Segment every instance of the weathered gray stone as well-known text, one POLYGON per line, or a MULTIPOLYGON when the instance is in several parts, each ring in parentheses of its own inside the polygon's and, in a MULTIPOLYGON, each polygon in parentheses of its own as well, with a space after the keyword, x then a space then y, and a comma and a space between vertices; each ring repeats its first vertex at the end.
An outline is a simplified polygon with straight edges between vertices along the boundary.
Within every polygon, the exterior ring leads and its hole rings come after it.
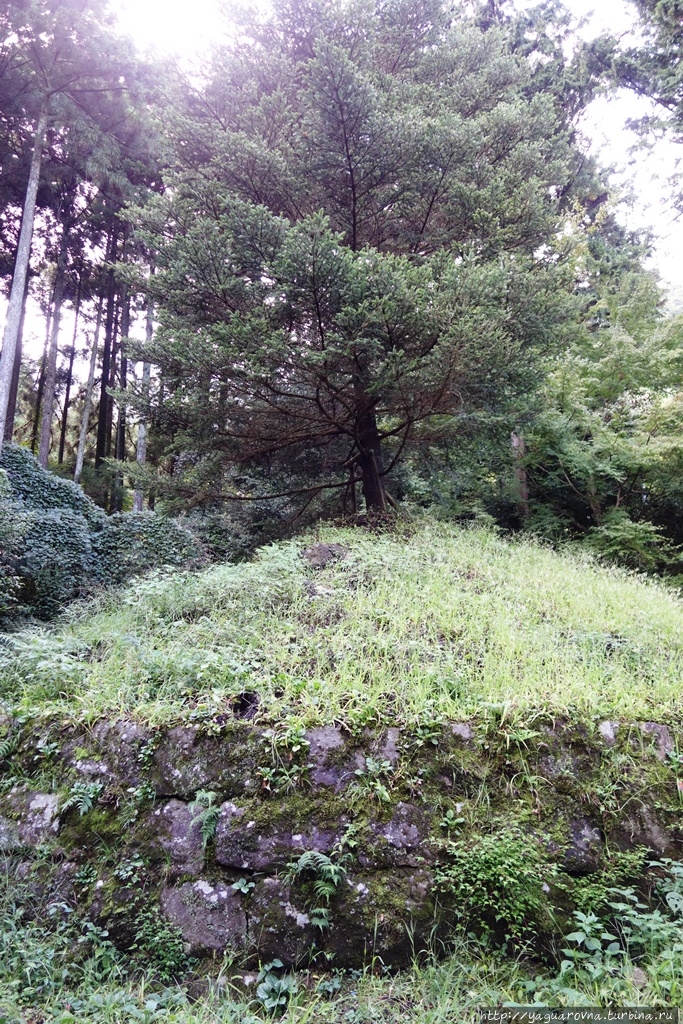
POLYGON ((133 722, 120 720, 111 722, 105 720, 96 724, 92 731, 92 738, 101 757, 112 775, 116 776, 119 782, 126 784, 126 788, 139 786, 142 780, 143 764, 141 754, 153 736, 150 730, 133 722))
POLYGON ((214 952, 221 952, 229 948, 241 948, 245 942, 247 931, 247 921, 240 897, 230 886, 221 882, 213 883, 200 879, 194 882, 187 882, 178 887, 165 887, 161 894, 160 903, 164 917, 179 929, 190 954, 194 956, 209 955, 214 952))
POLYGON ((21 848, 22 843, 15 823, 1 816, 0 817, 0 853, 10 853, 21 848))
POLYGON ((585 875, 597 871, 603 850, 602 838, 599 830, 583 818, 570 822, 570 844, 564 856, 563 866, 564 870, 573 875, 585 875))
POLYGON ((309 743, 309 752, 312 758, 326 757, 330 751, 338 749, 344 746, 344 738, 340 727, 332 725, 317 727, 311 729, 306 732, 306 738, 309 743))
POLYGON ((199 731, 193 727, 177 727, 168 730, 156 749, 153 758, 156 778, 157 792, 163 795, 189 796, 206 787, 211 780, 207 767, 199 757, 196 748, 199 731))
POLYGON ((606 720, 600 723, 598 727, 598 730, 602 738, 607 746, 613 746, 616 741, 616 738, 619 727, 618 723, 606 720))
POLYGON ((59 831, 59 796, 52 793, 46 794, 19 788, 10 792, 7 802, 17 816, 16 829, 19 838, 22 844, 27 846, 38 845, 47 841, 54 837, 59 831))
POLYGON ((388 871, 349 875, 337 898, 333 902, 330 917, 330 928, 324 939, 325 947, 335 953, 335 963, 349 967, 359 967, 378 957, 388 967, 399 967, 411 963, 415 955, 429 942, 435 922, 432 896, 433 878, 429 870, 419 870, 405 873, 392 869, 388 871))
POLYGON ((308 961, 315 942, 320 942, 320 932, 313 928, 307 911, 292 895, 290 887, 280 878, 268 877, 257 881, 250 901, 249 918, 249 938, 251 946, 257 951, 260 960, 269 960, 277 957, 287 966, 300 966, 308 961))
POLYGON ((364 867, 416 867, 433 858, 433 850, 428 841, 430 834, 430 826, 424 813, 412 804, 400 802, 396 806, 390 821, 384 824, 376 824, 371 828, 375 839, 366 847, 359 851, 358 858, 360 865, 364 867))
POLYGON ((539 767, 542 775, 553 784, 557 792, 570 795, 578 795, 580 787, 579 774, 570 750, 559 749, 556 755, 550 753, 539 760, 539 767))
POLYGON ((261 785, 256 775, 256 755, 262 758, 261 732, 246 723, 228 736, 222 737, 204 733, 194 727, 175 727, 164 732, 155 748, 149 778, 159 796, 175 796, 187 800, 192 799, 198 790, 215 790, 227 796, 237 796, 257 792, 261 785))
POLYGON ((318 568, 323 568, 332 562, 344 558, 348 550, 339 544, 316 543, 302 552, 302 557, 311 567, 318 568))
POLYGON ((379 752, 381 757, 389 762, 394 768, 400 759, 400 751, 398 746, 400 734, 400 728, 394 727, 386 730, 379 752))
POLYGON ((610 840, 618 847, 624 849, 630 849, 638 846, 647 848, 650 852, 658 856, 669 856, 675 859, 680 857, 680 851, 672 837, 658 821, 652 808, 642 803, 639 807, 631 808, 625 817, 620 820, 610 835, 610 840))
POLYGON ((331 761, 330 755, 344 747, 345 741, 341 729, 336 726, 330 725, 311 729, 305 734, 309 744, 309 760, 312 766, 309 775, 311 782, 316 785, 338 788, 343 784, 343 779, 348 770, 331 761))
POLYGON ((381 833, 390 845, 399 850, 414 850, 420 846, 425 837, 427 830, 424 818, 416 808, 403 802, 399 802, 389 823, 381 829, 381 833))
POLYGON ((89 758, 75 759, 72 763, 74 768, 79 774, 92 779, 101 779, 111 774, 110 770, 104 762, 94 760, 89 758))
POLYGON ((653 737, 654 742, 653 747, 656 755, 660 761, 665 762, 668 754, 674 749, 674 744, 667 726, 662 724, 658 724, 653 722, 645 722, 640 724, 641 731, 646 735, 653 737))
POLYGON ((202 871, 204 860, 200 822, 193 812, 192 806, 176 799, 171 799, 150 812, 147 819, 151 833, 148 852, 160 856, 166 856, 169 861, 172 875, 198 875, 202 871))
POLYGON ((339 840, 341 831, 320 829, 311 821, 303 830, 297 830, 293 823, 286 827, 276 821, 269 826, 259 828, 255 820, 250 820, 244 809, 229 802, 222 805, 216 831, 216 860, 224 866, 239 870, 266 872, 275 872, 287 866, 292 859, 309 849, 329 854, 339 840))
POLYGON ((452 734, 460 739, 467 742, 473 738, 474 734, 472 727, 467 723, 455 722, 450 725, 452 734))

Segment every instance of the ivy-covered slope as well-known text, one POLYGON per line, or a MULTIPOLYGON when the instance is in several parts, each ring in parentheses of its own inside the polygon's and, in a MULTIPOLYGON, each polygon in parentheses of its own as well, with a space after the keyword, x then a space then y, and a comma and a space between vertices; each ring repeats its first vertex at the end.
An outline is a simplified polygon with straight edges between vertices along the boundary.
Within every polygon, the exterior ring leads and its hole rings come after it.
POLYGON ((199 546, 192 535, 172 521, 151 513, 106 515, 77 485, 42 469, 28 451, 16 445, 5 445, 0 458, 0 623, 28 614, 44 619, 54 615, 64 603, 97 587, 119 584, 135 575, 160 565, 185 566, 199 560, 199 546))

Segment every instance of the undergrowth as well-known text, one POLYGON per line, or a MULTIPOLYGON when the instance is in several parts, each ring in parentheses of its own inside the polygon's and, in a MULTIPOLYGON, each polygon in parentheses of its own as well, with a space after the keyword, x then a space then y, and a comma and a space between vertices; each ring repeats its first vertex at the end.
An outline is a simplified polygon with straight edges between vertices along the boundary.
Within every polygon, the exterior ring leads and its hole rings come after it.
POLYGON ((200 572, 156 572, 101 600, 73 605, 54 627, 29 629, 0 638, 0 699, 16 713, 92 721, 104 715, 130 715, 153 724, 207 720, 230 711, 240 693, 255 693, 261 720, 318 723, 335 719, 356 727, 358 722, 421 715, 427 707, 434 716, 465 717, 488 703, 583 717, 674 719, 683 706, 683 602, 667 586, 597 563, 586 555, 557 552, 527 540, 508 542, 483 528, 463 529, 425 519, 382 534, 326 527, 319 535, 265 547, 250 563, 220 565, 200 572), (312 568, 300 555, 316 539, 343 545, 348 553, 323 569, 312 568))
POLYGON ((184 984, 169 984, 157 973, 136 971, 135 964, 113 949, 105 934, 93 927, 66 921, 63 907, 52 908, 58 924, 18 921, 16 909, 5 900, 2 909, 2 954, 0 961, 0 1023, 5 1024, 126 1024, 130 1022, 190 1024, 254 1024, 275 1018, 287 1024, 424 1024, 479 1021, 479 1009, 504 1005, 565 1006, 679 1006, 683 991, 683 930, 679 911, 670 906, 653 910, 629 890, 616 891, 607 917, 577 913, 573 932, 567 935, 559 968, 538 965, 526 959, 522 948, 515 957, 462 936, 455 939, 445 960, 424 953, 411 969, 392 976, 380 962, 369 962, 364 970, 320 974, 312 971, 288 974, 277 960, 263 966, 258 975, 239 970, 239 964, 226 959, 205 984, 200 1001, 193 1000, 184 984))

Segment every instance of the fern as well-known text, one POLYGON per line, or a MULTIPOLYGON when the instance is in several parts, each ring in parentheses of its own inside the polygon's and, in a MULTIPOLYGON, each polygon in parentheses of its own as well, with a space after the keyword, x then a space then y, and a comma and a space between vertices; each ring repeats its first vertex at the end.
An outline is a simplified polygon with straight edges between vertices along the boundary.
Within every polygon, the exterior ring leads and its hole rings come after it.
POLYGON ((330 925, 329 910, 327 907, 319 907, 309 910, 309 918, 310 922, 313 926, 318 928, 322 931, 328 929, 330 925))
POLYGON ((19 734, 7 736, 4 740, 0 741, 0 761, 6 760, 10 757, 17 751, 19 744, 19 734))
POLYGON ((198 790, 195 796, 195 801, 192 806, 193 812, 192 825, 199 821, 203 850, 215 837, 220 808, 214 804, 218 794, 212 791, 198 790))
POLYGON ((313 876, 313 892, 318 905, 308 909, 310 923, 322 931, 330 927, 330 902, 347 873, 344 861, 349 857, 345 854, 338 863, 319 851, 311 850, 303 853, 298 860, 290 864, 286 877, 290 883, 306 875, 313 876))
POLYGON ((80 818, 92 809, 103 788, 102 783, 98 782, 77 782, 71 787, 69 797, 62 806, 62 812, 74 807, 78 810, 80 818))
POLYGON ((326 855, 318 851, 305 851, 297 861, 290 865, 287 876, 290 882, 308 873, 314 876, 313 888, 316 895, 326 903, 334 896, 338 887, 346 876, 346 867, 341 863, 335 863, 326 855))

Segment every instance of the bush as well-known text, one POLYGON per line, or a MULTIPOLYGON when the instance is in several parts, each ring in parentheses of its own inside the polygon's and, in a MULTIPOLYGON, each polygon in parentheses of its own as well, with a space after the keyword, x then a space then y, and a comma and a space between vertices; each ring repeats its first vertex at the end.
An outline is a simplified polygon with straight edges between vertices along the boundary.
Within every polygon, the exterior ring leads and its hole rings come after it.
POLYGON ((634 569, 648 572, 665 571, 680 571, 683 563, 681 553, 666 537, 662 529, 648 521, 634 522, 625 510, 617 509, 607 513, 599 526, 593 528, 589 533, 586 541, 587 545, 604 558, 630 567, 634 569))
POLYGON ((25 506, 35 510, 68 510, 83 517, 91 530, 101 529, 107 521, 106 513, 93 502, 82 490, 79 486, 42 469, 35 458, 25 449, 13 444, 5 444, 0 455, 0 467, 4 469, 9 482, 11 499, 22 502, 25 506))
POLYGON ((29 524, 23 537, 23 549, 19 562, 19 570, 22 581, 21 599, 39 617, 48 617, 56 613, 63 604, 100 579, 97 562, 93 558, 93 548, 88 524, 84 517, 67 509, 54 509, 44 512, 34 512, 28 519, 29 524))
POLYGON ((437 888, 453 905, 456 916, 465 930, 472 930, 483 938, 511 939, 516 940, 530 936, 542 929, 547 912, 547 903, 544 895, 540 856, 534 840, 512 829, 480 836, 470 841, 460 840, 447 844, 448 862, 438 870, 436 877, 437 888))
POLYGON ((199 560, 200 552, 197 541, 191 532, 174 521, 152 512, 118 513, 107 519, 104 529, 93 537, 93 547, 103 579, 110 583, 119 584, 130 578, 160 566, 185 567, 199 560))
POLYGON ((41 469, 32 454, 14 445, 7 445, 2 452, 0 474, 0 615, 5 621, 27 613, 44 619, 54 615, 64 603, 99 586, 117 584, 161 565, 186 566, 200 561, 201 547, 192 534, 172 520, 153 513, 119 514, 109 517, 75 485, 41 469))

